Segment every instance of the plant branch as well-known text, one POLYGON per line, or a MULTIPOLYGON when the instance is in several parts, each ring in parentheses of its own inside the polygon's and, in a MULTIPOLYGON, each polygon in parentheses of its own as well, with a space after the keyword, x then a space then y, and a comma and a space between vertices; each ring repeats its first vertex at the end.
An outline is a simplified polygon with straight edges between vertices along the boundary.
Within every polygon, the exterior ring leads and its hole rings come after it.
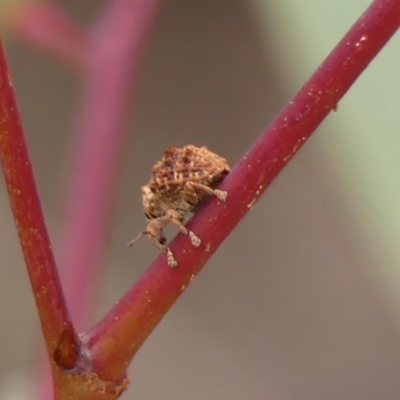
POLYGON ((400 0, 375 0, 350 30, 294 98, 286 106, 222 183, 221 188, 229 193, 226 204, 212 198, 193 218, 188 225, 202 240, 201 248, 193 248, 185 235, 179 235, 170 246, 176 257, 179 266, 175 269, 167 267, 165 255, 161 255, 148 269, 141 278, 114 307, 104 319, 88 333, 89 349, 95 370, 106 379, 119 379, 125 375, 126 366, 144 341, 222 242, 246 214, 250 211, 257 200, 287 163, 292 158, 322 121, 332 110, 336 110, 338 102, 371 61, 399 27, 400 21, 400 0))
POLYGON ((71 312, 78 327, 84 323, 90 302, 91 284, 102 264, 101 260, 105 251, 111 211, 114 197, 117 172, 123 155, 125 141, 129 133, 126 128, 128 117, 132 110, 130 99, 138 79, 140 63, 146 38, 158 7, 159 0, 110 0, 105 6, 101 17, 95 24, 83 71, 83 86, 78 104, 66 194, 66 203, 60 238, 60 269, 65 272, 65 290, 71 312))
POLYGON ((0 42, 0 157, 14 218, 33 290, 49 358, 53 359, 56 350, 62 350, 58 355, 58 361, 67 368, 73 366, 76 360, 78 351, 78 340, 70 319, 63 295, 48 234, 46 228, 36 187, 16 102, 15 96, 2 44, 0 42))

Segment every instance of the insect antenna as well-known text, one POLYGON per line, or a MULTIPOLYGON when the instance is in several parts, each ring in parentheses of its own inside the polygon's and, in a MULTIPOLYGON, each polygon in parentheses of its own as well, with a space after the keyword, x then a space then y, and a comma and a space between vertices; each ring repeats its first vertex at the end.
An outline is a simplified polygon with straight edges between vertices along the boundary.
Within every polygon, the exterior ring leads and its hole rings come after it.
POLYGON ((128 247, 132 247, 142 236, 146 234, 147 236, 148 232, 146 231, 142 231, 138 236, 129 242, 126 246, 128 247))

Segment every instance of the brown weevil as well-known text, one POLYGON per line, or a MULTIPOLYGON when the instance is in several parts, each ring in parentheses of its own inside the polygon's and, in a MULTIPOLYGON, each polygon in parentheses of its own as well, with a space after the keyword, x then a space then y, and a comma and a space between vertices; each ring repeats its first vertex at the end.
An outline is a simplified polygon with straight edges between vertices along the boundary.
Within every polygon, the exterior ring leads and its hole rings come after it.
POLYGON ((149 183, 142 187, 142 201, 145 214, 148 224, 146 230, 127 245, 132 246, 143 234, 147 234, 154 245, 159 249, 167 254, 167 259, 169 267, 176 267, 177 263, 172 252, 166 244, 166 238, 163 231, 164 227, 170 222, 177 226, 181 232, 189 236, 193 246, 198 247, 202 241, 192 232, 185 227, 188 212, 195 213, 210 195, 214 195, 224 202, 227 197, 227 192, 218 190, 217 187, 229 172, 230 168, 226 160, 211 151, 206 147, 197 147, 190 144, 182 148, 170 147, 165 150, 163 158, 153 166, 149 183))

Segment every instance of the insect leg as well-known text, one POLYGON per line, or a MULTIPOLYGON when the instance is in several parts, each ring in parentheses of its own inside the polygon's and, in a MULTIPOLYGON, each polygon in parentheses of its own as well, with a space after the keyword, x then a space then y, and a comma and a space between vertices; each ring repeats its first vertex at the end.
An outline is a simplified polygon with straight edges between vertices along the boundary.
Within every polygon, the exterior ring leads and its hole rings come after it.
POLYGON ((169 209, 164 217, 169 219, 172 223, 178 227, 178 228, 183 234, 188 235, 194 247, 199 247, 201 243, 201 240, 193 233, 195 232, 190 231, 182 224, 183 218, 179 213, 174 210, 169 209))

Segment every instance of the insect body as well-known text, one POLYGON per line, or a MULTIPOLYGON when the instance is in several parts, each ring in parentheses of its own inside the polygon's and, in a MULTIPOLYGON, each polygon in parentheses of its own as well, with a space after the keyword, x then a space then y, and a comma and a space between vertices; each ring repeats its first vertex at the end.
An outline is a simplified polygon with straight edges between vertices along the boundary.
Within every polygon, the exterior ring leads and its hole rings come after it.
POLYGON ((189 236, 193 246, 198 247, 202 241, 192 232, 185 227, 187 212, 195 213, 210 195, 215 195, 221 200, 226 201, 227 193, 216 188, 229 172, 230 168, 225 159, 212 152, 206 147, 196 147, 192 145, 188 145, 182 148, 169 147, 165 151, 162 159, 156 163, 152 169, 149 183, 142 187, 142 199, 144 210, 148 223, 146 230, 140 234, 138 238, 130 242, 129 246, 133 245, 143 234, 147 234, 155 246, 167 254, 168 263, 170 267, 175 267, 177 263, 170 249, 166 244, 166 239, 163 232, 164 227, 170 222, 176 225, 181 232, 189 236))

